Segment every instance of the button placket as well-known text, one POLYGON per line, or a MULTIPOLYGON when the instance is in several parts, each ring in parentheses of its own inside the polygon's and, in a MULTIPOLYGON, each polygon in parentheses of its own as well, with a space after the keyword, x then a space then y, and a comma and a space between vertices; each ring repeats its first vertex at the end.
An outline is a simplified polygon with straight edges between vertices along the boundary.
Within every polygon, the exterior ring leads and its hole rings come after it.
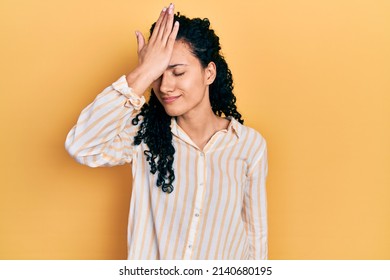
POLYGON ((191 259, 193 251, 193 245, 195 241, 197 231, 199 227, 200 218, 199 220, 203 202, 204 191, 205 169, 205 155, 202 151, 198 155, 197 176, 198 185, 196 187, 196 198, 194 208, 193 217, 190 224, 190 229, 189 236, 187 242, 187 248, 186 252, 185 259, 191 259))

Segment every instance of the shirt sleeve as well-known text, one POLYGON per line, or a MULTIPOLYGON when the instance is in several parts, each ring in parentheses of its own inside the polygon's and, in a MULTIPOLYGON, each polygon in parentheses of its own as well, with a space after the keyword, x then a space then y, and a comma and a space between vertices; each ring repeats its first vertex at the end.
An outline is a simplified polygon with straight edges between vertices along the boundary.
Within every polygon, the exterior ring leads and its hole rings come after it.
POLYGON ((244 194, 243 209, 243 218, 246 228, 249 244, 249 259, 268 259, 268 235, 267 212, 266 187, 266 179, 268 171, 267 150, 265 140, 263 140, 263 145, 259 159, 258 159, 248 175, 247 179, 247 183, 244 194))
POLYGON ((131 162, 133 151, 133 139, 138 129, 138 126, 134 126, 131 121, 145 102, 145 98, 137 96, 127 84, 126 76, 123 75, 115 82, 100 93, 91 104, 88 105, 81 113, 76 124, 70 131, 67 136, 65 143, 65 147, 71 156, 75 158, 77 162, 87 165, 91 167, 120 165, 131 162))

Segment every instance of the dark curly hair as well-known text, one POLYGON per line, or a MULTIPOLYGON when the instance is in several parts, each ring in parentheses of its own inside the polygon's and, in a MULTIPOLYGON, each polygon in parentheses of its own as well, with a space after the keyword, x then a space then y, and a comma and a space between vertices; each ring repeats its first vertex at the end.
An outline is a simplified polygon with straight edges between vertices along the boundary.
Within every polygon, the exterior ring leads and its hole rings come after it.
MULTIPOLYGON (((242 124, 241 114, 237 111, 236 102, 236 98, 233 93, 233 81, 231 72, 224 58, 220 52, 221 48, 219 42, 219 38, 210 27, 210 23, 207 18, 203 19, 198 18, 190 19, 178 12, 174 17, 174 21, 178 21, 180 26, 176 40, 181 40, 185 42, 189 45, 192 52, 199 60, 202 66, 206 68, 210 62, 215 62, 217 71, 215 80, 209 87, 209 96, 212 109, 217 116, 233 117, 242 124)), ((163 192, 171 193, 174 189, 172 184, 175 178, 173 167, 175 149, 172 143, 172 135, 170 127, 172 117, 166 114, 165 110, 157 98, 152 88, 149 101, 142 107, 140 112, 132 121, 132 125, 138 125, 141 117, 142 119, 138 133, 134 138, 134 145, 139 145, 142 141, 150 148, 144 152, 146 158, 150 165, 150 173, 155 174, 158 170, 157 186, 162 188, 163 192)), ((150 29, 150 35, 154 31, 155 22, 150 29)))

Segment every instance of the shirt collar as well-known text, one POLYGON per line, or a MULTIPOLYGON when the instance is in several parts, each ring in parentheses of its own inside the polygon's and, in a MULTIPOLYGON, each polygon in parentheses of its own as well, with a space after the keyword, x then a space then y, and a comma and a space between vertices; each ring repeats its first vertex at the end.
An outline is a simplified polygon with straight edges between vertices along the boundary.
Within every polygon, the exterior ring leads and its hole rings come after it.
MULTIPOLYGON (((230 121, 230 122, 227 129, 223 131, 227 131, 227 132, 231 131, 238 137, 236 138, 240 138, 241 134, 241 126, 242 126, 237 120, 230 116, 225 119, 231 120, 230 121)), ((171 118, 171 123, 170 128, 171 126, 171 132, 176 136, 180 138, 183 138, 183 133, 186 134, 182 130, 177 123, 176 118, 174 117, 171 118)))
POLYGON ((231 130, 232 130, 239 139, 241 135, 241 127, 242 125, 237 120, 230 116, 226 118, 231 121, 230 122, 229 125, 227 129, 228 131, 231 130))

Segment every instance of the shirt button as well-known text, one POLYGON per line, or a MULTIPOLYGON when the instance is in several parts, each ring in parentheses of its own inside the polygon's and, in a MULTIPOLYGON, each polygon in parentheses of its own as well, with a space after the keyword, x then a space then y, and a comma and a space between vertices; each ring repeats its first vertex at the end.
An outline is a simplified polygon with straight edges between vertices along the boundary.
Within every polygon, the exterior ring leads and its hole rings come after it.
POLYGON ((199 213, 197 213, 196 212, 195 217, 199 217, 199 213))
POLYGON ((189 245, 188 248, 191 249, 192 247, 192 245, 189 245))
POLYGON ((200 156, 203 157, 204 155, 203 151, 201 154, 200 152, 200 156))
POLYGON ((201 181, 200 186, 203 186, 203 182, 202 183, 201 181))

